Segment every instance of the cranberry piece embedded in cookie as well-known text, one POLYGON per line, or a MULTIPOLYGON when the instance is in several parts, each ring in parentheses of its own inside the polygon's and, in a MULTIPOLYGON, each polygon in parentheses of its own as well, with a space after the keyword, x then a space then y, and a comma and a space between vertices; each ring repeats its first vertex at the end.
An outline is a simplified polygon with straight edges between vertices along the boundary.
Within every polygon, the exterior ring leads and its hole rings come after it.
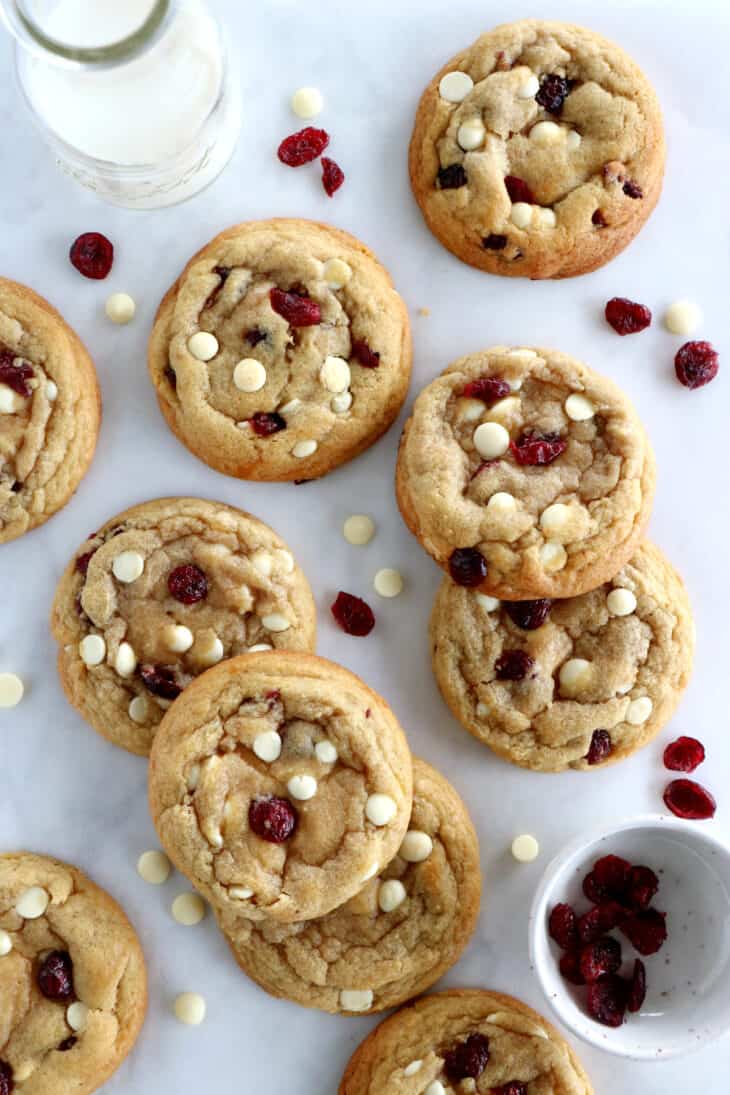
POLYGON ((635 959, 634 966, 628 992, 627 1006, 629 1011, 633 1013, 638 1012, 643 1004, 646 996, 646 971, 644 963, 639 959, 635 959))
POLYGON ((296 167, 311 162, 320 156, 329 144, 329 136, 325 130, 309 127, 305 128, 285 138, 280 144, 277 151, 277 155, 280 161, 287 166, 296 167))
POLYGON ((489 404, 508 396, 511 390, 509 383, 498 377, 481 377, 467 383, 462 392, 463 397, 478 399, 489 404))
POLYGON ((645 956, 652 955, 660 950, 667 938, 666 919, 666 914, 652 908, 644 910, 639 910, 626 916, 620 925, 620 929, 639 953, 645 956))
POLYGON ((73 994, 73 965, 69 954, 65 951, 53 950, 45 957, 38 970, 37 981, 40 991, 47 999, 60 1002, 68 1000, 73 994))
POLYGON ((639 184, 634 181, 629 179, 624 182, 623 187, 623 193, 631 199, 643 199, 643 191, 639 184))
POLYGON ((256 412, 249 421, 254 432, 259 436, 265 437, 280 431, 286 429, 286 422, 284 418, 276 412, 256 412))
POLYGON ((81 234, 70 247, 69 257, 72 265, 84 276, 90 279, 99 280, 106 278, 112 267, 114 255, 114 249, 110 240, 102 234, 94 232, 81 234))
POLYGON ((630 871, 624 900, 631 908, 636 910, 648 908, 652 899, 659 890, 659 880, 656 874, 649 867, 638 865, 640 866, 632 866, 630 871))
POLYGON ((267 338, 266 332, 258 328, 252 328, 245 332, 243 336, 250 346, 254 347, 267 338))
POLYGON ((559 961, 559 970, 563 979, 575 985, 585 985, 585 980, 580 971, 580 951, 573 949, 562 954, 559 961))
POLYGON ((479 585, 487 576, 487 564, 483 555, 476 548, 457 548, 452 553, 449 559, 449 572, 453 581, 459 585, 467 587, 474 587, 479 585))
POLYGON ((510 199, 513 203, 523 202, 529 204, 535 204, 536 200, 534 195, 531 189, 525 181, 518 177, 514 176, 506 176, 504 180, 505 186, 510 199))
POLYGON ((549 599, 540 599, 515 602, 503 601, 503 607, 509 616, 516 625, 525 630, 536 630, 544 624, 550 612, 553 602, 549 599))
POLYGON ((594 765, 602 762, 610 756, 613 750, 613 745, 612 740, 608 731, 604 729, 598 729, 593 732, 588 752, 585 759, 589 765, 594 765))
POLYGON ((325 191, 329 197, 333 196, 336 191, 341 187, 345 180, 345 174, 336 162, 326 157, 322 157, 322 183, 325 191))
POLYGON ((504 651, 495 663, 495 672, 497 680, 512 681, 521 681, 529 674, 535 665, 535 661, 526 651, 516 649, 504 651))
POLYGON ((516 1080, 512 1080, 506 1084, 492 1090, 493 1095, 527 1095, 527 1084, 516 1080))
POLYGON ((705 820, 713 817, 716 811, 716 802, 713 796, 703 787, 695 781, 684 779, 679 779, 671 782, 664 791, 663 800, 668 809, 678 817, 689 820, 705 820))
POLYGON ((172 570, 168 577, 168 588, 171 595, 179 602, 188 605, 196 603, 207 597, 208 591, 208 583, 206 575, 200 568, 193 564, 179 566, 172 570))
POLYGON ((594 212, 591 219, 593 224, 600 228, 607 227, 607 222, 603 213, 601 209, 597 208, 594 212))
POLYGON ((613 974, 601 978, 589 987, 587 1001, 587 1009, 592 1018, 605 1025, 612 1027, 619 1027, 624 1021, 627 1004, 628 990, 626 982, 619 975, 613 974))
POLYGON ((437 182, 440 189, 457 189, 467 185, 467 175, 463 166, 457 162, 446 167, 439 169, 437 176, 437 182))
POLYGON ((578 923, 578 935, 582 943, 593 943, 618 926, 622 926, 628 915, 627 910, 617 902, 612 900, 607 900, 596 906, 579 918, 578 923))
POLYGON ((249 826, 254 833, 262 839, 272 843, 282 843, 292 836, 297 826, 298 818, 296 810, 288 800, 274 796, 252 800, 250 805, 248 815, 249 826))
POLYGON ((365 339, 353 339, 351 345, 351 354, 360 365, 367 368, 375 368, 379 367, 380 361, 380 353, 372 350, 365 339))
POLYGON ((586 983, 591 984, 603 976, 617 972, 621 966, 622 958, 622 951, 620 943, 615 939, 609 936, 605 936, 590 944, 583 947, 580 953, 579 966, 581 974, 586 983))
POLYGON ((0 1060, 0 1095, 11 1095, 14 1089, 13 1078, 13 1071, 11 1067, 7 1062, 0 1060))
POLYGON ((319 303, 307 296, 291 291, 284 291, 275 287, 270 290, 269 296, 272 309, 294 327, 303 327, 317 325, 321 322, 321 311, 319 303))
POLYGON ((364 600, 346 592, 340 591, 336 599, 331 606, 332 615, 338 624, 347 634, 360 637, 368 635, 373 629, 375 622, 375 618, 371 608, 364 600))
POLYGON ((98 549, 95 548, 90 551, 78 556, 75 563, 75 567, 76 571, 85 576, 87 573, 90 560, 98 549))
POLYGON ((31 393, 31 388, 28 381, 34 377, 34 371, 29 363, 22 361, 19 365, 15 365, 16 354, 6 349, 0 349, 0 382, 6 385, 19 395, 27 398, 31 393))
POLYGON ((493 250, 497 251, 502 250, 506 247, 508 240, 506 235, 496 234, 490 234, 483 238, 482 243, 483 247, 488 250, 493 250))
POLYGON ((449 1079, 455 1082, 468 1078, 477 1079, 484 1070, 489 1060, 489 1041, 487 1037, 480 1033, 469 1034, 466 1040, 444 1054, 444 1070, 449 1079))
POLYGON ((524 466, 544 466, 550 464, 562 454, 567 447, 567 442, 556 433, 551 433, 540 435, 530 432, 524 432, 517 441, 510 442, 510 451, 519 465, 524 466))
POLYGON ((577 919, 575 912, 571 906, 566 903, 560 903, 553 908, 550 914, 548 924, 549 934, 562 949, 567 950, 576 946, 578 942, 577 919))
POLYGON ((74 1034, 64 1039, 57 1047, 58 1052, 66 1052, 73 1048, 77 1043, 78 1039, 74 1034))
POLYGON ((164 371, 165 378, 166 378, 173 389, 176 389, 177 385, 177 377, 175 371, 171 366, 167 366, 164 371))
POLYGON ((177 682, 174 668, 169 666, 142 665, 140 669, 140 674, 146 687, 152 694, 165 699, 174 700, 181 693, 182 688, 177 682))
POLYGON ((605 317, 607 321, 618 334, 622 336, 639 332, 645 329, 651 324, 652 314, 649 308, 644 305, 625 298, 615 297, 608 301, 605 307, 605 317))
POLYGON ((543 77, 538 91, 535 96, 536 102, 551 114, 557 115, 561 113, 564 102, 570 91, 571 85, 567 79, 556 74, 548 74, 543 77))
POLYGON ((719 369, 719 356, 712 344, 706 341, 691 341, 686 343, 680 348, 675 357, 675 371, 678 379, 686 388, 695 389, 704 386, 715 378, 719 369))
POLYGON ((664 766, 670 770, 691 773, 705 760, 705 749, 700 741, 691 737, 681 736, 666 747, 663 756, 664 766))

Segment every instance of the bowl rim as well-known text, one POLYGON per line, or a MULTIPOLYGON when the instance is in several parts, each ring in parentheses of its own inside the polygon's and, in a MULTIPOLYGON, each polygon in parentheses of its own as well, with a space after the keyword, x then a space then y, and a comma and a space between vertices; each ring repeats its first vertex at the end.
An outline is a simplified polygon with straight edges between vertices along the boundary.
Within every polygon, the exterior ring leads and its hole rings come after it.
POLYGON ((688 1044, 674 1043, 668 1047, 664 1044, 660 1053, 653 1049, 640 1049, 623 1046, 605 1037, 608 1029, 596 1023, 596 1033, 572 1019, 562 1003, 562 994, 549 992, 544 976, 543 962, 538 956, 537 940, 539 931, 545 932, 545 914, 548 896, 556 879, 568 862, 585 849, 610 836, 638 829, 690 834, 697 844, 706 844, 730 861, 730 843, 714 828, 700 828, 700 823, 658 813, 647 813, 624 818, 619 821, 597 825, 565 844, 551 859, 546 866, 536 888, 530 909, 528 923, 529 960, 544 996, 559 1021, 580 1039, 595 1048, 619 1057, 641 1061, 663 1061, 691 1054, 724 1037, 730 1030, 730 1023, 723 1029, 688 1044))

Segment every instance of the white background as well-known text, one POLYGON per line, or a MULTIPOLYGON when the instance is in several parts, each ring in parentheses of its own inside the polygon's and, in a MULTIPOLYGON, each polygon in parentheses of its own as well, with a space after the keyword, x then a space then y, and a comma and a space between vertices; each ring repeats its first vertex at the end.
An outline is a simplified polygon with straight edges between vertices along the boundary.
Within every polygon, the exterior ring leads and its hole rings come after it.
MULTIPOLYGON (((140 933, 150 967, 150 1015, 136 1049, 105 1092, 163 1095, 200 1091, 334 1094, 345 1061, 376 1020, 335 1018, 269 999, 239 972, 209 917, 199 928, 180 928, 169 916, 170 900, 187 885, 178 875, 159 890, 145 885, 134 872, 138 854, 157 844, 145 803, 145 762, 111 746, 91 731, 62 698, 47 621, 54 586, 68 558, 91 530, 123 507, 163 494, 199 494, 246 507, 277 528, 295 551, 314 588, 320 615, 320 650, 359 673, 393 703, 415 749, 449 775, 469 805, 480 837, 485 881, 483 911, 474 942, 443 984, 493 987, 515 993, 550 1014, 527 962, 527 914, 537 879, 552 854, 585 826, 661 807, 663 744, 679 733, 695 733, 707 743, 709 761, 698 773, 719 798, 717 828, 730 834, 727 668, 728 450, 727 371, 706 389, 690 393, 673 378, 672 358, 680 342, 656 324, 638 336, 620 339, 602 320, 604 302, 622 294, 651 305, 657 318, 672 299, 688 296, 701 303, 706 319, 699 334, 730 353, 727 334, 730 147, 730 13, 723 0, 507 5, 474 0, 354 3, 222 0, 218 4, 241 75, 245 125, 234 160, 213 187, 182 207, 142 214, 106 207, 60 174, 27 119, 12 81, 10 41, 0 37, 0 271, 34 287, 56 304, 90 347, 102 382, 105 415, 96 460, 73 502, 44 528, 0 549, 0 669, 21 673, 28 693, 20 708, 0 713, 0 846, 50 852, 83 867, 123 903, 140 933), (399 426, 368 453, 326 480, 304 486, 247 484, 219 475, 188 454, 163 425, 145 370, 145 345, 156 304, 191 253, 231 222, 274 214, 328 219, 361 237, 385 261, 411 310, 415 339, 414 393, 454 358, 498 342, 560 347, 616 379, 634 399, 656 447, 660 475, 651 532, 686 578, 697 618, 698 644, 695 674, 674 723, 640 755, 604 771, 541 776, 497 760, 456 724, 440 699, 428 668, 427 619, 440 574, 400 523, 391 484, 399 426), (408 188, 405 154, 418 95, 439 66, 492 24, 525 14, 574 20, 619 40, 647 71, 664 107, 670 151, 662 201, 636 242, 609 266, 588 277, 546 284, 491 277, 462 265, 430 238, 408 188), (328 102, 321 121, 332 134, 331 152, 348 174, 346 185, 331 201, 323 194, 316 167, 294 172, 276 162, 275 147, 298 124, 287 108, 290 91, 303 84, 320 85, 328 102), (115 243, 117 260, 106 283, 83 281, 67 262, 68 244, 87 230, 103 230, 115 243), (368 639, 345 638, 332 624, 327 607, 340 587, 369 598, 378 617, 368 639), (170 1001, 181 990, 197 990, 208 998, 208 1019, 201 1029, 182 1028, 170 1014, 170 1001), (353 549, 340 537, 341 522, 353 510, 373 514, 380 530, 369 548, 353 549), (103 302, 111 290, 129 290, 138 302, 138 317, 130 328, 115 328, 103 317, 103 302), (372 575, 385 564, 402 569, 408 588, 399 599, 382 603, 371 590, 372 575), (536 833, 543 853, 533 866, 517 866, 507 851, 515 833, 536 833)), ((677 1062, 635 1065, 586 1048, 580 1051, 598 1093, 720 1095, 728 1090, 729 1041, 677 1062)))

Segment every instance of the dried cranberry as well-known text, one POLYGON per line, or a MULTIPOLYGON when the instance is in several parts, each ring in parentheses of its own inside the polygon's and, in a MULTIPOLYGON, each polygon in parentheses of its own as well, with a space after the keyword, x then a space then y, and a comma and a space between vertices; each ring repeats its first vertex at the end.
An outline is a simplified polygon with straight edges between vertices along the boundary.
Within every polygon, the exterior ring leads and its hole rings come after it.
POLYGON ((626 180, 623 185, 623 190, 624 194, 633 199, 639 199, 643 198, 643 191, 639 184, 632 180, 626 180))
POLYGON ((578 919, 578 935, 582 943, 593 943, 618 926, 622 925, 628 915, 626 909, 616 901, 608 900, 595 906, 578 919))
POLYGON ((457 189, 467 185, 467 174, 462 164, 455 163, 446 167, 440 168, 437 175, 437 181, 440 189, 457 189))
POLYGON ((261 342, 265 340, 267 336, 265 331, 263 331, 259 328, 252 328, 245 333, 244 337, 251 347, 255 347, 261 342))
POLYGON ((492 403, 509 395, 511 389, 509 383, 500 378, 492 377, 481 377, 466 384, 461 395, 465 397, 481 400, 487 403, 492 403))
POLYGON ((262 839, 272 843, 282 843, 292 836, 297 826, 298 818, 296 810, 288 800, 278 797, 273 796, 253 800, 250 805, 248 815, 249 826, 254 833, 262 839))
POLYGON ((60 1052, 66 1052, 73 1048, 76 1045, 78 1040, 76 1036, 72 1035, 65 1039, 58 1045, 57 1050, 60 1052))
POLYGON ((703 745, 699 740, 685 736, 681 736, 666 747, 663 756, 664 766, 670 770, 691 773, 705 760, 706 753, 703 745))
POLYGON ((67 1001, 73 994, 73 965, 69 954, 65 951, 53 950, 45 958, 39 968, 37 978, 38 985, 41 992, 47 999, 54 1001, 67 1001))
POLYGON ((325 130, 309 127, 305 128, 285 138, 278 147, 277 154, 280 161, 287 166, 296 167, 311 162, 319 157, 329 144, 329 136, 325 130))
POLYGON ((628 1010, 633 1013, 638 1012, 642 1006, 646 996, 646 971, 644 963, 639 959, 635 959, 631 980, 629 985, 627 1003, 628 1010))
POLYGON ((649 867, 638 865, 640 866, 632 866, 629 876, 625 895, 623 901, 633 909, 638 910, 648 908, 652 899, 659 890, 659 880, 655 873, 649 867))
POLYGON ((549 934, 564 951, 575 947, 578 943, 577 920, 575 912, 571 906, 566 903, 560 903, 553 908, 550 914, 548 924, 549 934))
POLYGON ((177 682, 174 668, 169 666, 148 665, 141 666, 140 674, 146 687, 152 694, 165 699, 174 700, 181 693, 182 688, 177 682))
POLYGON ((579 966, 581 974, 587 984, 593 983, 603 976, 617 972, 621 966, 622 958, 621 944, 615 939, 609 936, 604 936, 596 941, 583 947, 580 953, 579 966))
POLYGON ((345 174, 336 162, 326 157, 322 157, 322 184, 327 195, 331 197, 341 187, 345 180, 345 174))
POLYGON ((106 278, 112 267, 114 255, 114 247, 107 237, 99 233, 89 232, 81 235, 75 240, 70 249, 69 255, 72 265, 84 276, 90 279, 99 280, 106 278))
POLYGON ((168 588, 171 595, 179 602, 188 605, 194 604, 206 598, 208 593, 208 583, 206 575, 200 568, 193 564, 177 566, 170 573, 168 577, 168 588))
POLYGON ((567 79, 555 74, 548 74, 542 78, 540 87, 534 98, 537 103, 550 113, 557 115, 561 113, 565 99, 569 93, 571 85, 567 79))
POLYGON ((550 612, 553 602, 549 599, 539 599, 515 602, 503 601, 503 606, 508 615, 516 625, 524 630, 536 630, 544 624, 550 612))
POLYGON ((668 784, 664 792, 663 799, 669 810, 680 818, 691 820, 705 820, 713 817, 716 811, 716 802, 713 796, 697 782, 686 779, 677 779, 668 784))
POLYGON ((341 591, 331 606, 332 614, 338 624, 347 634, 360 637, 368 635, 373 629, 375 622, 373 611, 365 601, 351 594, 341 591))
POLYGON ((203 311, 211 308, 215 303, 225 283, 231 272, 231 267, 216 266, 213 270, 219 277, 219 281, 215 288, 210 293, 203 306, 203 311))
POLYGON ((487 575, 487 564, 483 555, 476 548, 458 548, 453 551, 449 559, 449 572, 452 579, 456 584, 467 587, 474 587, 480 585, 487 575))
POLYGON ((628 995, 626 982, 619 975, 613 974, 601 978, 588 987, 587 1008, 592 1018, 609 1027, 620 1027, 624 1021, 628 995))
POLYGON ((489 1060, 489 1042, 486 1036, 480 1033, 474 1033, 469 1035, 465 1041, 456 1045, 453 1049, 444 1054, 444 1070, 449 1079, 456 1082, 468 1078, 478 1078, 484 1070, 489 1060))
POLYGON ((702 341, 691 341, 686 343, 680 348, 675 357, 675 371, 678 379, 686 388, 695 389, 704 386, 715 378, 719 369, 719 355, 710 342, 702 341))
POLYGON ((10 1065, 4 1061, 0 1060, 0 1095, 10 1095, 14 1088, 13 1077, 13 1071, 10 1065))
POLYGON ((527 1084, 519 1081, 512 1080, 506 1084, 492 1090, 492 1095, 527 1095, 527 1084))
POLYGON ((482 244, 485 249, 492 250, 503 250, 506 246, 508 241, 507 236, 498 234, 490 234, 482 239, 482 244))
POLYGON ((620 925, 620 929, 639 953, 645 956, 658 952, 667 939, 666 914, 652 908, 643 910, 639 910, 626 916, 620 925))
POLYGON ((580 971, 580 951, 573 949, 562 954, 559 961, 559 968, 561 976, 570 983, 577 985, 582 985, 586 983, 580 971))
POLYGON ((176 389, 177 383, 177 377, 175 371, 171 366, 167 366, 164 371, 164 375, 170 384, 173 389, 176 389))
POLYGON ((556 433, 551 433, 540 435, 528 431, 522 434, 519 440, 510 442, 510 450, 518 464, 524 466, 547 465, 551 463, 563 453, 567 447, 567 442, 556 433))
POLYGON ((591 901, 597 902, 606 899, 612 899, 621 900, 628 886, 631 869, 631 863, 618 856, 610 854, 597 860, 594 864, 591 872, 584 881, 584 891, 591 901), (593 879, 594 885, 590 893, 587 885, 589 879, 593 879))
POLYGON ((625 298, 614 297, 608 301, 605 307, 605 317, 607 321, 618 334, 622 336, 640 332, 650 325, 652 317, 650 309, 644 305, 625 298))
POLYGON ((89 565, 91 559, 98 549, 95 548, 77 557, 75 564, 76 571, 85 576, 87 574, 89 565))
POLYGON ((533 668, 535 664, 534 660, 526 651, 516 649, 504 651, 495 663, 495 675, 498 680, 515 681, 522 681, 533 668))
POLYGON ((249 421, 254 432, 259 436, 269 436, 286 428, 286 420, 277 412, 256 412, 249 421))
POLYGON ((28 381, 34 377, 34 371, 30 364, 24 361, 17 365, 15 363, 16 355, 11 351, 4 349, 0 349, 0 382, 6 385, 19 395, 27 398, 32 392, 28 381))
POLYGON ((606 227, 607 225, 604 214, 600 208, 597 208, 594 212, 591 219, 594 225, 600 228, 606 227))
POLYGON ((515 203, 522 202, 530 204, 535 204, 535 197, 532 191, 526 182, 520 178, 515 176, 506 176, 504 180, 505 186, 511 202, 515 203))
POLYGON ((273 310, 280 315, 293 327, 303 327, 317 325, 321 322, 321 314, 320 305, 309 297, 295 292, 287 292, 275 287, 270 290, 270 302, 273 310))
POLYGON ((380 361, 380 353, 372 350, 365 339, 353 339, 351 345, 351 354, 360 365, 367 368, 375 368, 379 367, 380 361))
POLYGON ((594 765, 603 761, 613 752, 613 744, 609 733, 604 729, 598 729, 593 732, 588 752, 585 758, 589 765, 594 765))

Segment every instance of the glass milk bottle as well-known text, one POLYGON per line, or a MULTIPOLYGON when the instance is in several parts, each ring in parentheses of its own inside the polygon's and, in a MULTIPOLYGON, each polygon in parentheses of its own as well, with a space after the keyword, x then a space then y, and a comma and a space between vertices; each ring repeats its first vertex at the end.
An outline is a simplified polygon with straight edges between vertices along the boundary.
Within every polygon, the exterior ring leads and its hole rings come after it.
POLYGON ((148 210, 185 200, 209 184, 225 166, 233 152, 240 125, 239 99, 218 25, 203 0, 0 0, 0 11, 16 40, 16 64, 20 89, 33 116, 63 170, 110 203, 148 210))

